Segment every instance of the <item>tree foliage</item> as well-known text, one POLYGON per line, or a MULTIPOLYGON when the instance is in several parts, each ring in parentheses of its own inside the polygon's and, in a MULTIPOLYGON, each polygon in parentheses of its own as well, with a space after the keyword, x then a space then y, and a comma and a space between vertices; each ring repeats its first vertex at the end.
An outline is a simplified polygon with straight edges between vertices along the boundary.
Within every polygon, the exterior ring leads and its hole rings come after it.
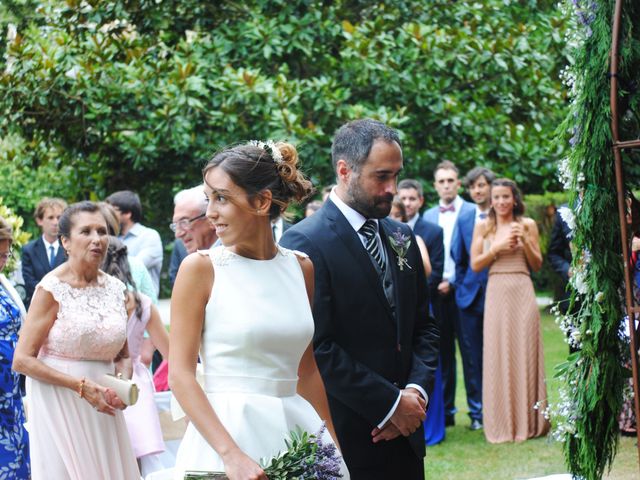
POLYGON ((17 28, 14 34, 6 19, 2 30, 9 32, 0 69, 0 173, 26 187, 0 193, 20 210, 32 208, 35 198, 52 190, 72 200, 127 187, 141 192, 150 223, 165 223, 171 212, 171 191, 197 183, 203 162, 220 147, 250 139, 285 138, 298 144, 304 165, 318 187, 334 181, 329 158, 332 133, 347 120, 367 116, 387 122, 402 131, 407 176, 416 176, 430 185, 433 167, 444 158, 455 160, 463 172, 479 163, 517 180, 529 193, 557 187, 554 171, 563 148, 549 148, 549 138, 564 114, 565 100, 557 78, 565 59, 563 37, 565 20, 552 1, 402 1, 383 3, 342 0, 334 2, 271 0, 204 2, 196 0, 41 0, 8 0, 5 6, 17 28))

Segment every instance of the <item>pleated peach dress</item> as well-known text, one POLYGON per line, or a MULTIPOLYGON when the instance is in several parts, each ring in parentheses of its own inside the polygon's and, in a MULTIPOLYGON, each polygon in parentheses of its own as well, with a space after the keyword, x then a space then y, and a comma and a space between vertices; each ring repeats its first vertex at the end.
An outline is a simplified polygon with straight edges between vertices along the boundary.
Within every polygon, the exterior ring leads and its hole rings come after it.
POLYGON ((483 375, 483 418, 485 437, 489 443, 518 442, 545 435, 549 429, 549 423, 541 413, 542 408, 533 408, 540 401, 545 407, 547 398, 544 374, 544 363, 539 311, 537 306, 535 294, 523 248, 519 246, 510 252, 500 254, 490 267, 486 295, 484 318, 483 375))

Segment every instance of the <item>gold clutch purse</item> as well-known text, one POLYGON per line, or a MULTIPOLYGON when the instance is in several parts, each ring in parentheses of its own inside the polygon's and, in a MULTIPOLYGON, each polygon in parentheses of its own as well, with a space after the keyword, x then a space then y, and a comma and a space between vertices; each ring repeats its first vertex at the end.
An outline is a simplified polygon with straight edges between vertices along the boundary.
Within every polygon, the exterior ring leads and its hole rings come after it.
POLYGON ((139 391, 138 386, 131 380, 118 377, 111 374, 104 374, 100 383, 104 386, 115 391, 116 395, 128 406, 134 405, 138 401, 139 391))

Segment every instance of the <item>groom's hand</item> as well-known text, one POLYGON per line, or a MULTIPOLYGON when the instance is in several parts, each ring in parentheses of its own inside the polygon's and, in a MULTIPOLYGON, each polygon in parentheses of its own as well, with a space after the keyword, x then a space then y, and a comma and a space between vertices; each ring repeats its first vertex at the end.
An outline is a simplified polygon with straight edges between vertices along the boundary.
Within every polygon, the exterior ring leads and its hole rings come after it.
POLYGON ((410 388, 401 391, 401 397, 397 408, 391 417, 390 421, 399 431, 404 436, 408 436, 419 428, 426 416, 426 401, 416 389, 410 388))
POLYGON ((383 440, 387 441, 392 440, 400 436, 401 434, 400 432, 394 424, 390 422, 386 422, 388 423, 381 429, 377 427, 371 432, 373 444, 383 440))

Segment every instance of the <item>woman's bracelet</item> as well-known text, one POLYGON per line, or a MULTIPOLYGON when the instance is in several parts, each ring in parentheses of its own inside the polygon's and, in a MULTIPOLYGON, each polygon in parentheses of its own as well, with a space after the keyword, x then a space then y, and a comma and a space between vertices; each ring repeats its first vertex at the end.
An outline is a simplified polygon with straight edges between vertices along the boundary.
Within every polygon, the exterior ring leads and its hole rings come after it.
POLYGON ((79 383, 77 389, 77 391, 79 398, 84 398, 84 388, 86 380, 83 376, 79 383))
POLYGON ((493 247, 491 247, 488 252, 493 258, 493 260, 495 260, 497 259, 497 255, 498 254, 494 253, 493 247))

